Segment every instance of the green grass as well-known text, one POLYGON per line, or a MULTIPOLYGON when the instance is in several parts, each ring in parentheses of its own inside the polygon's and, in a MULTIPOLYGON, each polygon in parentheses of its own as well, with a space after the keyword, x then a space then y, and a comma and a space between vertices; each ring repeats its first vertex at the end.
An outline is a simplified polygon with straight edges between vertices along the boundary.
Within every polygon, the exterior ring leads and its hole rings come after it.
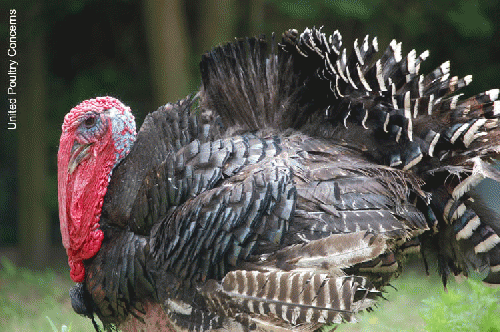
POLYGON ((410 270, 405 272, 397 279, 391 283, 396 289, 388 287, 384 296, 387 300, 381 300, 373 312, 366 312, 359 314, 357 324, 343 324, 336 330, 340 332, 369 331, 426 331, 424 321, 420 315, 420 310, 425 307, 423 300, 439 293, 443 288, 440 280, 437 276, 427 276, 423 273, 410 270))
POLYGON ((343 324, 336 330, 340 332, 369 331, 379 332, 388 331, 409 331, 414 332, 418 331, 439 332, 461 331, 466 332, 500 332, 500 308, 498 288, 491 288, 471 278, 458 283, 453 279, 449 281, 447 292, 443 288, 440 277, 435 271, 430 277, 415 269, 405 271, 400 278, 391 283, 397 290, 389 288, 384 296, 388 301, 382 300, 373 312, 360 313, 357 324, 343 324))
MULTIPOLYGON (((367 331, 480 331, 500 331, 500 309, 497 290, 485 287, 479 282, 465 282, 458 284, 452 280, 449 285, 448 292, 444 292, 439 278, 436 273, 429 277, 413 268, 403 272, 402 276, 392 283, 396 289, 388 288, 385 296, 389 301, 382 300, 373 312, 359 314, 357 324, 343 324, 336 331, 342 332, 367 331)), ((34 331, 61 332, 94 331, 90 320, 75 314, 71 307, 68 292, 73 283, 69 278, 67 269, 56 270, 48 269, 42 272, 34 272, 24 268, 17 267, 5 258, 0 258, 0 331, 34 331)))
POLYGON ((459 289, 451 289, 447 292, 442 292, 438 297, 434 297, 424 300, 426 307, 422 312, 422 316, 426 323, 427 330, 433 332, 445 331, 449 330, 466 332, 471 331, 487 331, 489 332, 500 331, 500 308, 498 296, 498 289, 486 287, 480 282, 472 279, 467 280, 468 289, 464 291, 459 289))
POLYGON ((50 269, 40 272, 34 272, 24 268, 20 268, 14 265, 3 256, 0 260, 0 331, 18 331, 22 332, 39 331, 47 332, 62 331, 71 332, 92 331, 91 321, 80 316, 72 311, 68 292, 73 283, 70 279, 67 270, 63 273, 50 269))

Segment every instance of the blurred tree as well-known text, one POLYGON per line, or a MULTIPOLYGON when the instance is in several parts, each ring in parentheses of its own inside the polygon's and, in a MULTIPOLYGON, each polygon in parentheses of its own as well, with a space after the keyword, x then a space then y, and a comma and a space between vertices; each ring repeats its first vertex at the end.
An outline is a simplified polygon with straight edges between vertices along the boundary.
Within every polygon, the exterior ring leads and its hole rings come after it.
POLYGON ((240 23, 237 15, 238 1, 234 0, 200 0, 199 8, 200 16, 200 34, 197 35, 194 41, 196 46, 194 47, 195 53, 200 54, 210 50, 212 47, 234 39, 236 30, 236 26, 240 23))
POLYGON ((264 16, 265 0, 248 0, 249 7, 250 7, 248 11, 249 15, 249 19, 250 31, 249 35, 261 35, 264 31, 264 16))
POLYGON ((19 80, 27 83, 18 92, 18 129, 19 133, 18 150, 19 207, 19 241, 23 262, 31 268, 44 268, 49 261, 50 245, 50 220, 46 201, 47 193, 47 145, 45 105, 47 69, 46 60, 46 27, 41 19, 44 1, 34 1, 30 9, 19 12, 18 20, 31 23, 20 31, 19 40, 24 41, 18 50, 21 62, 19 80))
POLYGON ((188 83, 190 80, 190 72, 188 68, 189 47, 187 42, 186 19, 181 0, 160 1, 144 0, 144 14, 149 46, 150 69, 151 77, 153 84, 153 94, 154 104, 158 106, 163 104, 167 101, 174 101, 184 97, 188 92, 188 83))

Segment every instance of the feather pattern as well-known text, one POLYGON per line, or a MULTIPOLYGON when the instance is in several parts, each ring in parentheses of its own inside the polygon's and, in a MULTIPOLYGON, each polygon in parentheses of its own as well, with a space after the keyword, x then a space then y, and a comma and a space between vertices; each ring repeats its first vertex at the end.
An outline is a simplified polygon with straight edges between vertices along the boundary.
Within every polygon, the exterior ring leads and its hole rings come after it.
MULTIPOLYGON (((249 315, 252 322, 252 316, 265 317, 269 320, 283 321, 295 326, 308 324, 312 328, 320 323, 350 321, 354 318, 353 314, 372 305, 379 292, 363 277, 331 277, 325 274, 306 272, 271 272, 243 271, 239 270, 228 273, 220 284, 207 284, 203 290, 209 300, 209 305, 213 306, 215 310, 222 311, 225 315, 232 314, 236 311, 249 315)), ((260 320, 254 320, 255 326, 260 320)))

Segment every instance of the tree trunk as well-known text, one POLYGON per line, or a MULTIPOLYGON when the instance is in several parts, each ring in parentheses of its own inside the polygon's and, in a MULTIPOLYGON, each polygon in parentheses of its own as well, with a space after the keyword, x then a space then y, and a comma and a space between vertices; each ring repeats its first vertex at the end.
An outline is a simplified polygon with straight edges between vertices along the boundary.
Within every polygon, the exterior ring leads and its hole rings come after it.
POLYGON ((254 36, 258 36, 264 32, 264 0, 250 0, 249 20, 250 22, 250 35, 254 36))
POLYGON ((37 0, 29 10, 19 10, 17 17, 19 24, 23 23, 27 26, 18 32, 17 44, 18 48, 19 68, 18 84, 22 84, 16 95, 18 106, 17 112, 18 120, 17 124, 18 136, 19 219, 19 240, 23 264, 36 269, 45 267, 49 261, 50 249, 50 238, 49 215, 46 202, 47 186, 47 147, 45 115, 46 78, 47 72, 45 46, 45 28, 42 20, 38 19, 43 14, 43 2, 37 0))
POLYGON ((163 105, 167 102, 174 102, 179 99, 185 97, 188 92, 188 85, 190 78, 190 73, 188 69, 188 49, 185 14, 183 8, 182 1, 178 0, 160 1, 144 0, 144 13, 147 35, 149 46, 149 54, 153 91, 153 95, 154 101, 157 106, 163 105))
MULTIPOLYGON (((201 21, 200 26, 200 33, 198 36, 197 44, 195 49, 200 55, 215 46, 234 40, 236 36, 236 28, 238 21, 238 2, 235 0, 200 0, 200 7, 199 9, 201 21)), ((246 22, 240 22, 240 24, 246 24, 246 22)))

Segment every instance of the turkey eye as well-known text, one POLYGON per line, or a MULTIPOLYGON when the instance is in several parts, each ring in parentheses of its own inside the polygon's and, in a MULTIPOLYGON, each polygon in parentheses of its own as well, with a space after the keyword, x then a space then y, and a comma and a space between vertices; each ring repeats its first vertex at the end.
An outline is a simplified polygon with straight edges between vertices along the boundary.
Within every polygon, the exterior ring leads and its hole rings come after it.
POLYGON ((96 121, 96 118, 92 116, 93 117, 90 117, 86 119, 85 118, 84 125, 88 128, 89 128, 95 125, 96 121))

